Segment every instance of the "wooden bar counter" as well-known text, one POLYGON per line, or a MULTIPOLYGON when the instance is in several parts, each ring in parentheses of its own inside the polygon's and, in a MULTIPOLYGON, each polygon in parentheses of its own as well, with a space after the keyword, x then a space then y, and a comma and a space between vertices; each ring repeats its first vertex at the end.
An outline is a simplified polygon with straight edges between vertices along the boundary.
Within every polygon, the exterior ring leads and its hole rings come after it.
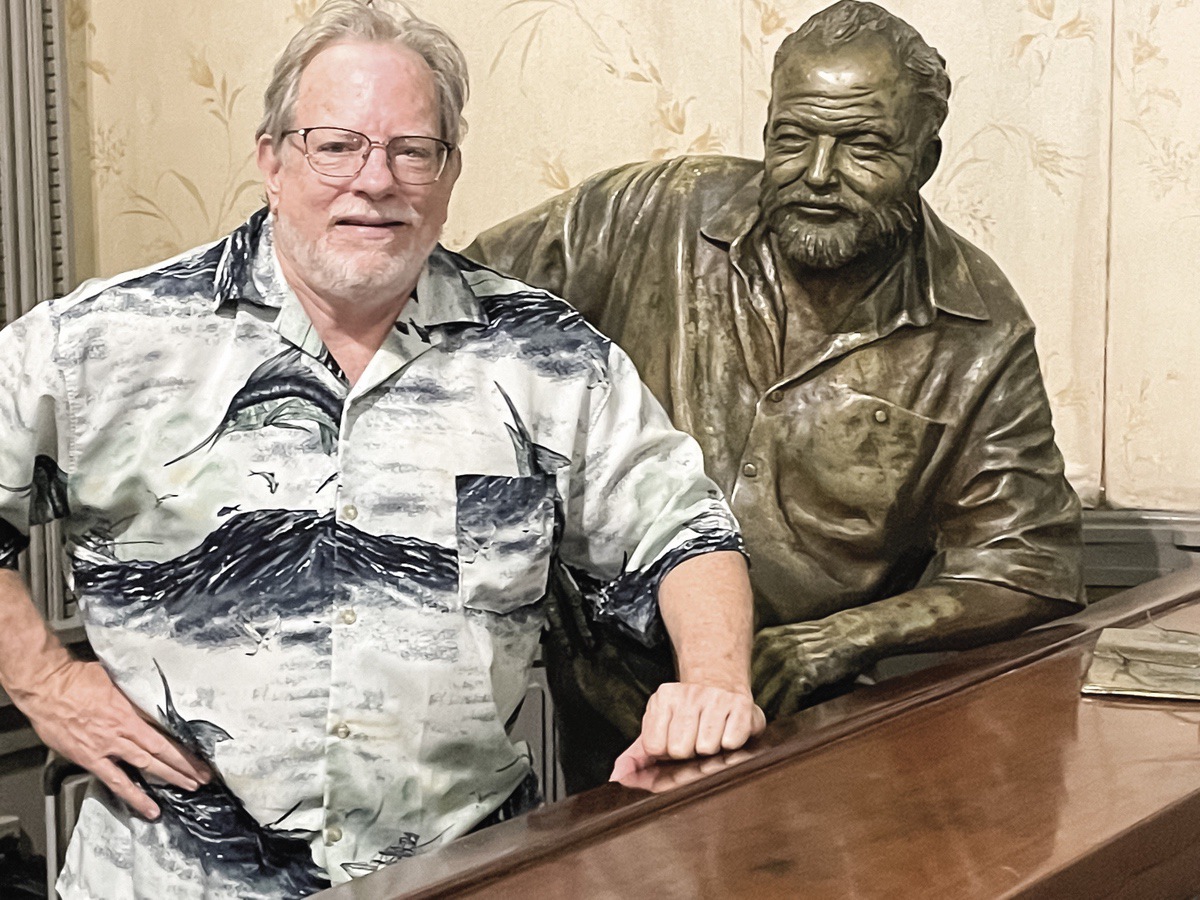
POLYGON ((1129 591, 1073 617, 1008 642, 957 655, 948 663, 858 691, 774 724, 746 753, 651 772, 641 789, 610 784, 320 894, 323 900, 442 896, 536 898, 999 898, 1186 898, 1200 895, 1200 702, 1084 698, 1079 690, 1101 627, 1146 625, 1148 615, 1166 627, 1200 631, 1200 569, 1191 569, 1129 591))

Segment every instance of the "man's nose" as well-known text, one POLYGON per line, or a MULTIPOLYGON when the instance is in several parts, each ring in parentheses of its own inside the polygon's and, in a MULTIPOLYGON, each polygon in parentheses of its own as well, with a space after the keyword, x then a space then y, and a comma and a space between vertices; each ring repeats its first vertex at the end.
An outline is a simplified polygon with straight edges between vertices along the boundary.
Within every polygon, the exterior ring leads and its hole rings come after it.
POLYGON ((834 155, 836 151, 836 139, 830 135, 819 135, 812 144, 802 177, 806 185, 813 189, 826 189, 833 185, 836 178, 836 172, 834 164, 834 155))
POLYGON ((355 189, 372 194, 385 193, 396 189, 398 184, 391 169, 386 146, 374 142, 369 148, 366 159, 362 168, 353 181, 355 189))

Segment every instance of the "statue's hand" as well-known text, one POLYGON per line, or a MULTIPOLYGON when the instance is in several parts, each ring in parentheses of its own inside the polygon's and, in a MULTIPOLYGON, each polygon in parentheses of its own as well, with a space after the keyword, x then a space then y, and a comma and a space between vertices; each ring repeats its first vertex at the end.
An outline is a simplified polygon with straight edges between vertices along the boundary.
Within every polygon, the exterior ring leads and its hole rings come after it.
POLYGON ((818 688, 856 675, 872 663, 869 639, 855 617, 835 614, 820 620, 766 628, 757 633, 753 650, 752 671, 755 700, 771 720, 801 709, 804 698, 818 688))

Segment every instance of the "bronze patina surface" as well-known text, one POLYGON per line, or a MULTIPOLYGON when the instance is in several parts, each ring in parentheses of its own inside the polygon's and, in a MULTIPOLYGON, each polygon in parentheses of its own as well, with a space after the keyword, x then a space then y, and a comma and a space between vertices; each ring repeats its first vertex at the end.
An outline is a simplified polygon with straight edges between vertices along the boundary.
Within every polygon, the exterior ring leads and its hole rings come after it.
MULTIPOLYGON (((905 652, 966 647, 1008 636, 1077 607, 1082 601, 1079 501, 1065 479, 1034 345, 1034 327, 997 264, 938 220, 918 194, 937 166, 950 86, 941 57, 906 23, 874 5, 846 0, 819 13, 784 42, 776 58, 763 162, 723 157, 690 157, 613 169, 479 236, 467 255, 563 295, 627 351, 675 423, 700 441, 709 473, 728 494, 744 528, 759 619, 754 664, 756 698, 773 717, 839 691, 879 659, 905 652)), ((637 701, 670 673, 670 662, 581 617, 566 601, 548 654, 573 787, 603 779, 605 759, 636 734, 637 701)))

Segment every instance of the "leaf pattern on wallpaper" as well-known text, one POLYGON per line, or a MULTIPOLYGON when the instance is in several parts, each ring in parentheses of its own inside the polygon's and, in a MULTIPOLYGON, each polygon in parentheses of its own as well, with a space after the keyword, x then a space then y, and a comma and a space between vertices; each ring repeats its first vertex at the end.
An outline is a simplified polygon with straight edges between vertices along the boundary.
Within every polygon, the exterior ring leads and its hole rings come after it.
POLYGON ((1132 113, 1123 121, 1141 135, 1139 162, 1150 178, 1151 189, 1159 200, 1176 190, 1191 191, 1195 185, 1200 161, 1200 142, 1194 135, 1182 140, 1178 132, 1178 120, 1185 104, 1184 90, 1191 93, 1181 80, 1179 71, 1172 67, 1164 45, 1165 35, 1193 32, 1198 23, 1195 10, 1185 13, 1179 12, 1193 6, 1193 0, 1154 0, 1134 8, 1132 27, 1124 32, 1124 59, 1118 65, 1118 79, 1127 93, 1132 113))
POLYGON ((938 206, 947 218, 968 232, 970 237, 986 246, 990 245, 997 222, 987 200, 987 192, 995 187, 996 171, 1008 169, 1033 173, 1044 187, 1059 199, 1063 199, 1067 181, 1080 178, 1084 159, 1070 153, 1059 144, 1041 137, 1027 127, 1013 123, 988 123, 949 147, 939 167, 935 183, 941 201, 938 206))
MULTIPOLYGON (((166 227, 153 249, 170 254, 184 249, 200 240, 210 239, 232 228, 249 212, 254 191, 261 190, 261 181, 253 167, 254 153, 239 150, 246 144, 243 136, 235 133, 234 121, 235 109, 245 89, 245 85, 233 86, 224 74, 217 76, 201 52, 188 59, 188 80, 200 90, 202 110, 217 123, 224 138, 225 158, 205 158, 205 175, 193 176, 171 167, 160 174, 150 191, 128 187, 130 205, 120 211, 119 215, 149 218, 166 227)), ((196 126, 198 130, 208 132, 213 128, 210 123, 196 126)), ((206 140, 211 149, 217 142, 206 140)))
MULTIPOLYGON (((592 58, 615 80, 654 88, 655 107, 651 123, 661 135, 658 145, 647 155, 653 160, 681 154, 724 152, 725 142, 715 125, 699 126, 690 114, 690 106, 697 100, 695 96, 680 97, 665 79, 651 56, 638 48, 632 31, 624 21, 607 14, 587 9, 577 0, 510 0, 502 8, 502 13, 513 13, 523 16, 503 40, 493 60, 489 73, 494 73, 505 58, 516 55, 522 78, 526 73, 527 66, 550 29, 562 26, 564 18, 568 27, 582 33, 590 44, 592 58)), ((558 180, 562 162, 542 159, 543 182, 558 180)))
POLYGON ((745 55, 745 66, 756 82, 762 82, 753 92, 763 100, 769 100, 769 80, 775 51, 786 35, 799 26, 800 21, 793 22, 780 6, 767 0, 751 0, 746 10, 749 19, 743 18, 741 45, 745 55))
POLYGON ((1014 45, 1013 54, 1016 61, 1031 64, 1035 82, 1041 81, 1055 53, 1070 41, 1095 41, 1097 30, 1097 20, 1085 10, 1090 4, 1081 1, 1073 3, 1058 3, 1054 0, 1026 0, 1022 30, 1014 45))

